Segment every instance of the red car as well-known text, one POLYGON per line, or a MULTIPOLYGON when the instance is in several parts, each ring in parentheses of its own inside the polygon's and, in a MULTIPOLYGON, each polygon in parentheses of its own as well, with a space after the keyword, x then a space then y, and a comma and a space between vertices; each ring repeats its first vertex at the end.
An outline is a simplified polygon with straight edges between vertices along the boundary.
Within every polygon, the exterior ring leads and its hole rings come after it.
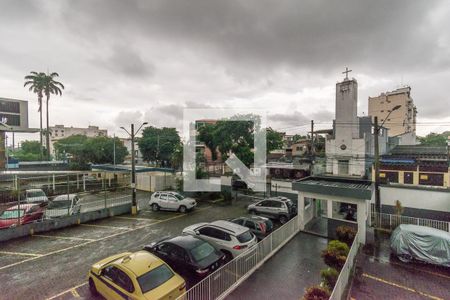
POLYGON ((45 205, 39 204, 21 204, 20 206, 16 205, 8 208, 0 214, 0 229, 12 227, 17 226, 19 221, 21 225, 24 224, 29 223, 41 220, 43 219, 45 209, 45 205))

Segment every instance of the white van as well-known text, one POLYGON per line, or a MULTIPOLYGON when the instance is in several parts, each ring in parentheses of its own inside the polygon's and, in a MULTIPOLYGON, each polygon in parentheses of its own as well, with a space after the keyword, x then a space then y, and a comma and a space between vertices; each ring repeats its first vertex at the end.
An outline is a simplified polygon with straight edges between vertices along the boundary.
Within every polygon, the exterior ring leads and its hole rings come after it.
POLYGON ((41 189, 27 189, 25 193, 25 202, 28 203, 44 203, 48 202, 48 198, 44 191, 41 189))

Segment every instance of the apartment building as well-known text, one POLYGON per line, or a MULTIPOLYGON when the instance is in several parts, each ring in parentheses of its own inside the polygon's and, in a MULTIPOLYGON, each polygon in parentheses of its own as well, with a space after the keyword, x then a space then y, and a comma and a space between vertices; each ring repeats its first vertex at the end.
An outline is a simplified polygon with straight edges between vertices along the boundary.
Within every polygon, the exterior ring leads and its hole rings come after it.
POLYGON ((408 85, 407 87, 400 88, 393 91, 382 93, 378 96, 374 97, 369 97, 368 102, 368 106, 369 116, 374 117, 378 117, 378 122, 380 123, 384 122, 384 126, 389 130, 389 137, 400 135, 406 133, 416 133, 416 121, 417 109, 411 97, 411 89, 408 85), (396 105, 401 105, 397 110, 391 111, 396 105), (389 115, 388 119, 385 118, 389 115))

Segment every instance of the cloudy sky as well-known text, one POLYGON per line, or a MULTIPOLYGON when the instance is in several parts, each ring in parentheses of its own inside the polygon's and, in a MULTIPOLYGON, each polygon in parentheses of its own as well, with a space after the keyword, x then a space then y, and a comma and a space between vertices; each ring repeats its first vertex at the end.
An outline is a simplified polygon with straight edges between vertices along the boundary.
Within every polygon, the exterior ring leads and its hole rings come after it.
POLYGON ((140 1, 104 0, 50 1, 0 0, 0 96, 29 100, 30 126, 38 128, 37 98, 23 87, 23 77, 30 71, 57 71, 66 87, 63 96, 51 99, 50 123, 77 126, 97 125, 108 129, 110 133, 120 134, 119 126, 146 121, 155 126, 175 126, 181 130, 182 108, 231 107, 268 109, 270 126, 293 133, 306 131, 309 120, 314 119, 323 127, 328 127, 334 116, 334 97, 335 83, 343 78, 342 71, 348 65, 359 84, 359 115, 367 114, 367 97, 408 84, 412 87, 412 95, 419 112, 417 129, 419 134, 450 129, 450 100, 448 88, 450 81, 450 6, 448 1, 400 1, 244 0, 144 0, 140 1))

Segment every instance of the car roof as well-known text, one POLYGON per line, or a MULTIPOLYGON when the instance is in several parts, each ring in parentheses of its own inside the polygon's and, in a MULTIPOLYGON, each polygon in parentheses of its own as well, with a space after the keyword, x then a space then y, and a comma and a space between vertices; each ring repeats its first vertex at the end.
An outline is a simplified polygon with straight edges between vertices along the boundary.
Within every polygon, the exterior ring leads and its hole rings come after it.
POLYGON ((43 190, 41 189, 27 189, 26 192, 31 192, 42 191, 43 193, 43 190))
POLYGON ((210 225, 236 235, 239 235, 249 230, 248 229, 248 228, 229 221, 219 220, 209 223, 209 225, 210 225))
POLYGON ((114 263, 121 266, 126 268, 137 276, 137 277, 142 275, 153 269, 154 269, 165 263, 161 259, 147 251, 142 250, 130 254, 120 258, 114 261, 114 263))
POLYGON ((248 216, 242 216, 234 219, 241 219, 255 221, 260 222, 264 222, 270 219, 263 217, 259 216, 255 216, 252 215, 248 216))
MULTIPOLYGON (((39 206, 39 204, 35 204, 29 203, 31 204, 20 204, 20 209, 30 209, 30 208, 35 206, 39 206)), ((19 205, 15 205, 13 206, 12 206, 6 209, 7 210, 15 210, 19 208, 19 205)))
POLYGON ((399 226, 399 230, 404 233, 416 235, 416 234, 423 235, 427 235, 435 237, 437 237, 450 241, 450 233, 449 233, 445 231, 425 226, 414 225, 410 224, 402 224, 400 225, 399 226))
POLYGON ((202 240, 197 238, 190 235, 180 235, 182 236, 177 236, 173 238, 162 241, 165 242, 169 242, 174 244, 182 248, 187 249, 191 249, 201 244, 205 243, 206 242, 202 240))
POLYGON ((67 200, 67 196, 69 196, 69 199, 72 199, 78 195, 76 194, 66 194, 64 195, 60 195, 56 196, 53 200, 53 201, 57 200, 55 201, 63 200, 67 200))

